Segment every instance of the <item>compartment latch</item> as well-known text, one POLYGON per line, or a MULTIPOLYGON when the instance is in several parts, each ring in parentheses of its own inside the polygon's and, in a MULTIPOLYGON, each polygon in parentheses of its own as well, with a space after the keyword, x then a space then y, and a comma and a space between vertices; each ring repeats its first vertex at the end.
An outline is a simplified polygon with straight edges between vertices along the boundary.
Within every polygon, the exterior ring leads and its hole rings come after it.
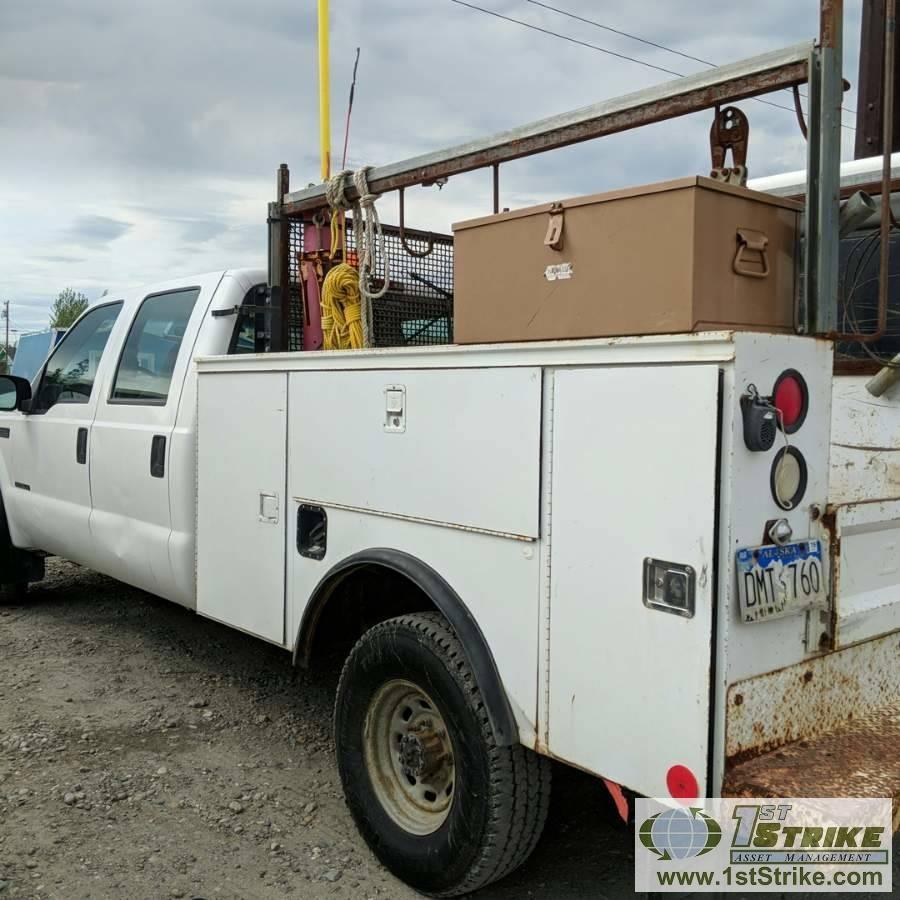
POLYGON ((548 226, 544 241, 544 245, 552 250, 559 251, 563 249, 564 215, 564 208, 561 202, 554 202, 550 208, 548 226))

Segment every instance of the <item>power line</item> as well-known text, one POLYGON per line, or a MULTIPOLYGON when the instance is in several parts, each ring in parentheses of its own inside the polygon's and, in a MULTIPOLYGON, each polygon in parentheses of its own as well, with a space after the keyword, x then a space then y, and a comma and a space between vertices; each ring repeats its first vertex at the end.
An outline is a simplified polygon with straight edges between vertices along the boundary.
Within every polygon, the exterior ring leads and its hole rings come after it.
MULTIPOLYGON (((686 77, 683 73, 664 67, 566 35, 533 24, 462 0, 449 0, 453 3, 511 23, 516 24, 547 35, 652 69, 681 78, 686 77)), ((757 97, 752 97, 757 102, 796 114, 795 109, 790 107, 757 97)), ((841 124, 843 128, 856 131, 854 127, 841 124)))
POLYGON ((497 18, 502 20, 523 26, 550 36, 554 37, 624 60, 636 63, 676 77, 684 77, 682 73, 628 56, 624 54, 541 27, 473 4, 462 0, 452 0, 450 1, 462 6, 497 18))
MULTIPOLYGON (((613 27, 582 16, 538 0, 525 0, 529 3, 572 19, 610 32, 698 63, 715 68, 716 64, 706 60, 628 32, 613 27)), ((850 114, 856 114, 855 110, 842 106, 841 109, 850 114)), ((808 99, 806 95, 801 92, 801 97, 808 99)))

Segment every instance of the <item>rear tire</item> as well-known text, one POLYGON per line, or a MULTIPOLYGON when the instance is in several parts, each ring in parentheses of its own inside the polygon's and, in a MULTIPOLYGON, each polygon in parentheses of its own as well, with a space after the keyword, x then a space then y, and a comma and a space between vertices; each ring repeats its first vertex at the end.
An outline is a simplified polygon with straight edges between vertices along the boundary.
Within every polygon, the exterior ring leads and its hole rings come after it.
POLYGON ((458 638, 439 613, 403 615, 374 626, 359 640, 345 663, 338 688, 335 717, 337 759, 347 803, 359 830, 374 853, 391 872, 418 891, 439 898, 472 892, 509 874, 527 859, 541 835, 549 805, 551 769, 549 760, 521 746, 497 746, 479 690, 458 638))

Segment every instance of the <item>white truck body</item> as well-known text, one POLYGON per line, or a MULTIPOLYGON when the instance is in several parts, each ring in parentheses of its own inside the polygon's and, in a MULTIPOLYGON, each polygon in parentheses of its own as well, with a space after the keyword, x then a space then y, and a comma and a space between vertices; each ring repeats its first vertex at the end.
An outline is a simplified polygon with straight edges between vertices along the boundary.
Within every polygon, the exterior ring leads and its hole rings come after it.
POLYGON ((333 565, 377 547, 413 555, 440 574, 464 601, 484 635, 513 708, 520 742, 647 795, 668 795, 667 776, 673 766, 686 766, 709 795, 722 791, 727 757, 773 744, 782 716, 773 716, 761 741, 728 730, 727 696, 763 674, 819 658, 831 632, 828 611, 813 610, 750 625, 739 620, 733 557, 736 549, 764 543, 766 522, 786 517, 795 539, 830 539, 820 516, 828 504, 832 348, 827 342, 786 336, 709 333, 668 337, 208 359, 199 361, 199 458, 218 457, 214 466, 201 467, 199 483, 198 611, 292 648, 311 598, 333 565), (813 399, 804 427, 789 438, 809 462, 809 481, 802 505, 789 512, 777 509, 768 487, 773 453, 751 453, 744 445, 739 399, 750 383, 769 386, 788 367, 803 373, 813 399), (642 569, 646 557, 688 564, 696 573, 696 614, 688 619, 649 608, 642 601, 642 569), (297 516, 301 504, 327 511, 327 555, 320 561, 297 554, 297 516), (248 562, 241 547, 270 562, 267 594, 255 590, 253 604, 227 586, 240 583, 248 562), (254 409, 247 447, 228 438, 232 425, 219 412, 229 396, 254 409), (402 428, 391 427, 389 407, 394 394, 402 391, 402 428), (256 512, 274 495, 281 528, 256 512))
POLYGON ((65 556, 306 657, 328 575, 373 564, 367 553, 388 551, 416 561, 449 585, 478 634, 515 726, 510 738, 646 795, 667 796, 673 767, 687 767, 701 796, 721 793, 730 761, 818 733, 852 709, 875 708, 900 692, 897 666, 882 672, 877 690, 865 676, 829 689, 820 678, 799 705, 772 697, 769 679, 831 666, 865 674, 883 665, 900 642, 900 576, 896 548, 900 527, 900 480, 891 478, 889 447, 900 447, 898 399, 866 400, 861 378, 832 380, 830 343, 809 338, 756 334, 711 333, 588 341, 297 354, 226 354, 235 341, 235 310, 264 280, 263 272, 235 271, 166 283, 123 295, 104 349, 93 358, 90 395, 42 411, 2 413, 0 483, 13 545, 65 556), (838 554, 828 606, 749 624, 739 619, 734 551, 767 543, 766 523, 786 518, 795 540, 818 539, 838 554), (777 508, 769 487, 773 454, 752 452, 744 445, 740 398, 752 383, 765 393, 786 368, 801 372, 809 387, 810 412, 790 441, 806 457, 809 481, 801 504, 789 512, 777 508), (198 294, 181 332, 164 400, 116 399, 113 386, 128 335, 147 300, 189 290, 198 294), (688 566, 695 574, 695 611, 689 618, 644 605, 642 578, 647 557, 688 566), (324 510, 327 533, 321 558, 297 552, 300 507, 324 510), (163 440, 163 471, 151 474, 155 440, 163 440), (77 460, 79 429, 87 435, 83 463, 77 460))

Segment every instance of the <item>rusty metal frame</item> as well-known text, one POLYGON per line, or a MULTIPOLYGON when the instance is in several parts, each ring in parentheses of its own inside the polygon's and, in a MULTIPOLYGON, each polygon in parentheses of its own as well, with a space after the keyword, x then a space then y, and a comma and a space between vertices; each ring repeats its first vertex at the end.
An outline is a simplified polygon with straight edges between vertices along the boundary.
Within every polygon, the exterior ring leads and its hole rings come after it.
MULTIPOLYGON (((728 65, 681 78, 573 111, 544 119, 486 138, 370 170, 368 180, 371 192, 379 194, 482 168, 691 113, 807 82, 812 42, 803 42, 728 65)), ((292 217, 326 206, 324 183, 287 194, 281 207, 283 216, 292 217)), ((356 190, 348 186, 348 199, 355 200, 356 190)))

